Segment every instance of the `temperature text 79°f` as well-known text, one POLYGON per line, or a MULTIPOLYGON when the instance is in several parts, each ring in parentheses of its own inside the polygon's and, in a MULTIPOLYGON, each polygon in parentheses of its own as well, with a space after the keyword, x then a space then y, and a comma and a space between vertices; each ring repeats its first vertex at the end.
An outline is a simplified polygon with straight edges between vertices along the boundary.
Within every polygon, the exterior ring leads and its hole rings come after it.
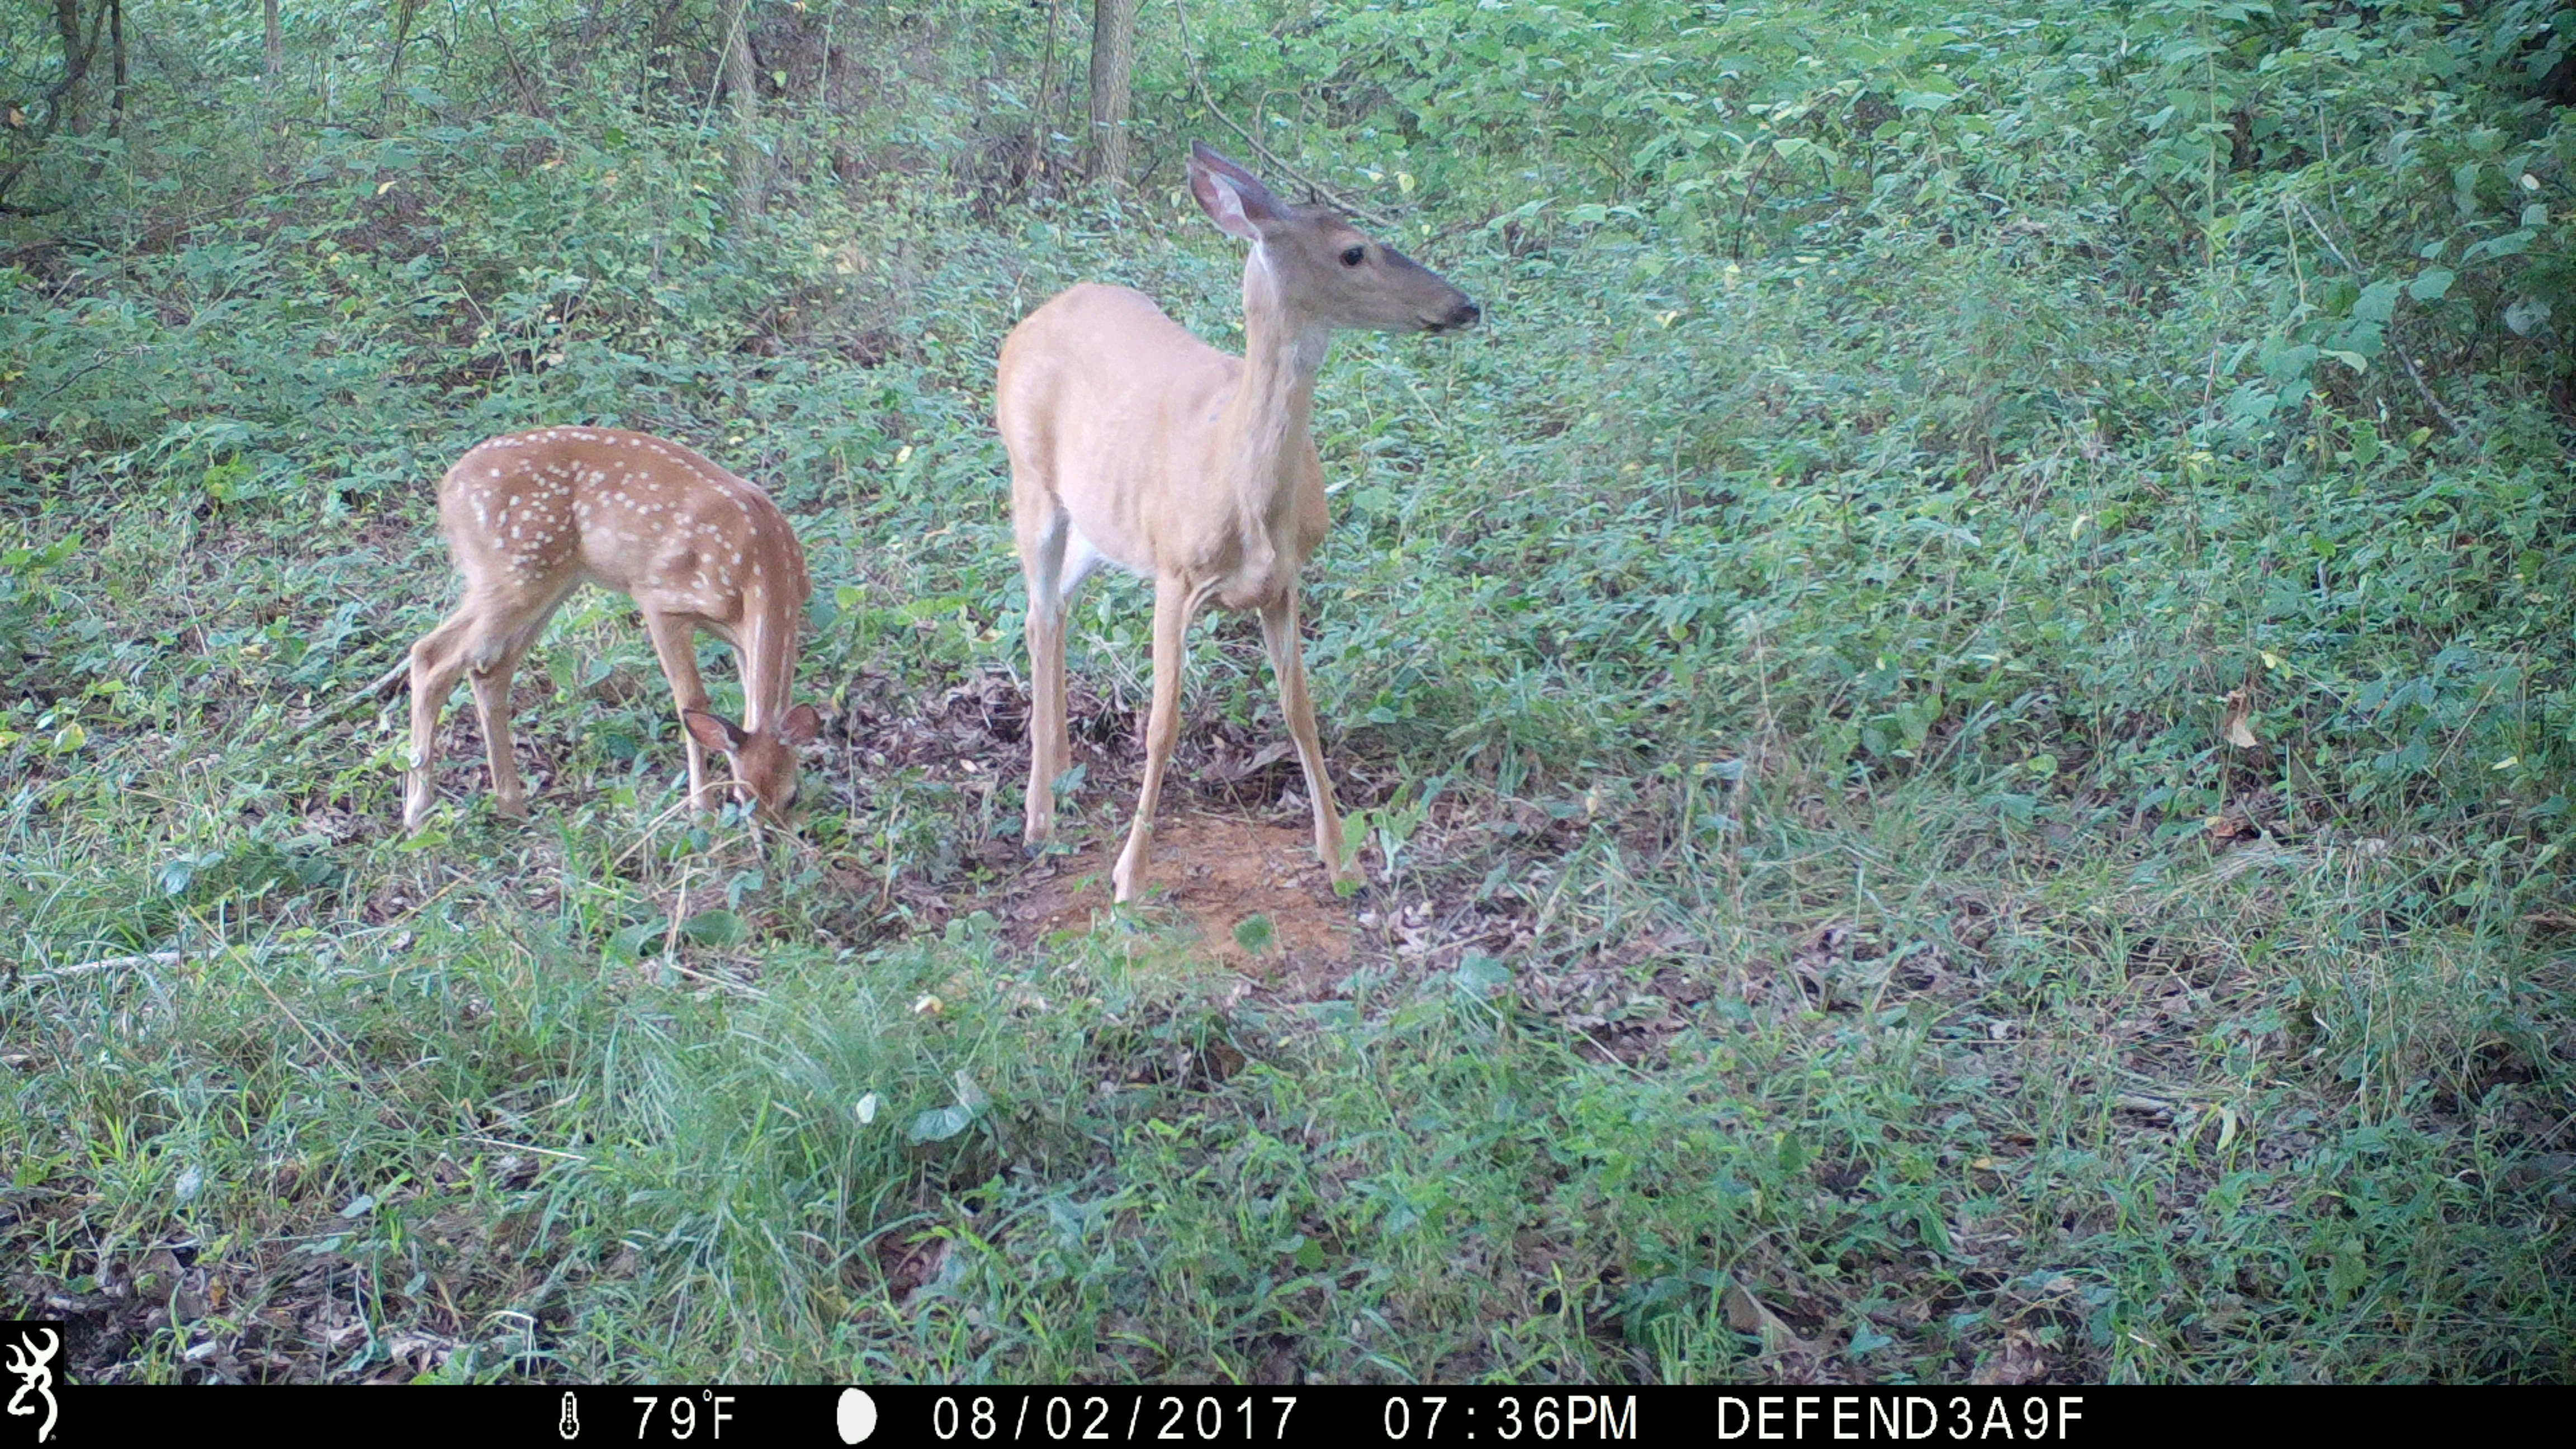
POLYGON ((663 1426, 663 1433, 672 1441, 688 1441, 704 1426, 711 1440, 719 1440, 732 1415, 734 1396, 717 1394, 710 1390, 699 1390, 695 1394, 683 1393, 669 1396, 635 1395, 630 1401, 641 1408, 636 1438, 643 1441, 652 1435, 658 1418, 663 1426))

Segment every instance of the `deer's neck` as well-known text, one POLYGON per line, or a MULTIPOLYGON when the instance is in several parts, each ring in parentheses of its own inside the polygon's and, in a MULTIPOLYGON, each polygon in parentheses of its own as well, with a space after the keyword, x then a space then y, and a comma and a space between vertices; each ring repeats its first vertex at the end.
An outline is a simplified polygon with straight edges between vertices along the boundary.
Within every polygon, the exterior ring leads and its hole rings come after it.
POLYGON ((1257 247, 1246 269, 1244 287, 1246 345, 1243 381, 1228 409, 1222 435, 1229 454, 1223 461, 1237 496, 1246 530, 1274 531, 1287 506, 1299 456, 1309 435, 1315 380, 1330 345, 1330 328, 1292 313, 1284 305, 1263 253, 1257 247))
POLYGON ((734 643, 740 658, 745 698, 743 729, 753 733, 774 729, 784 720, 792 690, 799 618, 792 592, 769 584, 745 589, 742 600, 743 618, 735 628, 734 643))

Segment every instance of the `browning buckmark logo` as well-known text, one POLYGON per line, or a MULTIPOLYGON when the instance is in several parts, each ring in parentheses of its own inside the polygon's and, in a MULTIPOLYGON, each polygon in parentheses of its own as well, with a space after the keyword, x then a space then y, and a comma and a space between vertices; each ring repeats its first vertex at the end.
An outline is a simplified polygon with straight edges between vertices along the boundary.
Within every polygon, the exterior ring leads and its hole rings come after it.
POLYGON ((62 1323, 50 1321, 0 1323, 0 1368, 19 1381, 6 1402, 6 1414, 15 1417, 42 1416, 35 1426, 34 1443, 46 1443, 57 1418, 53 1364, 63 1344, 62 1323))

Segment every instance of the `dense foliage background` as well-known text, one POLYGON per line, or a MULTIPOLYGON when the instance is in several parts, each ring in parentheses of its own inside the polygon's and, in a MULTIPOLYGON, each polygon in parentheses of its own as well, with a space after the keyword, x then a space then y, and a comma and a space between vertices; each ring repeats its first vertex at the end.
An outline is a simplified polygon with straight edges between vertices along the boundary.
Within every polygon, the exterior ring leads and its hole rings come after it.
MULTIPOLYGON (((78 1371, 131 1378, 643 1377, 1789 1379, 2563 1378, 2576 1370, 2576 986, 2564 858, 2576 740, 2569 326, 2576 323, 2576 10, 2545 2, 1796 4, 1141 0, 1127 177, 1101 177, 1085 133, 1087 8, 1021 0, 276 4, 135 0, 0 0, 0 930, 20 964, 0 993, 2 1301, 76 1305, 78 1371), (1020 597, 989 400, 994 349, 1020 314, 1083 277, 1139 285, 1210 341, 1239 343, 1237 256, 1180 191, 1192 136, 1355 215, 1479 296, 1489 325, 1455 343, 1345 337, 1318 390, 1335 533, 1310 570, 1310 668, 1370 883, 1339 903, 1313 877, 1229 914, 1176 903, 1053 930, 1075 864, 1018 856, 1020 597), (801 838, 674 823, 677 728, 623 599, 576 600, 520 687, 537 822, 490 818, 466 720, 433 829, 395 833, 402 735, 359 691, 453 598, 430 495, 448 460, 493 432, 571 420, 668 432, 768 485, 799 522, 818 583, 803 682, 835 715, 801 838)), ((1199 632, 1180 805, 1212 830, 1297 829, 1256 628, 1232 619, 1199 632)), ((1086 852, 1124 824, 1148 594, 1104 579, 1076 611, 1086 852)))

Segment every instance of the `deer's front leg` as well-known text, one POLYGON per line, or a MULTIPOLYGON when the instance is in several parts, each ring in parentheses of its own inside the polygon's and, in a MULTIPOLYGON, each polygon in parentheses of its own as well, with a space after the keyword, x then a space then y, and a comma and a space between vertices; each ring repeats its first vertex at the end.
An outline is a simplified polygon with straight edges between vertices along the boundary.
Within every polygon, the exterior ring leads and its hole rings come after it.
POLYGON ((1329 880, 1338 885, 1343 878, 1341 859, 1342 835, 1341 825, 1303 673, 1297 590, 1292 582, 1277 602, 1262 607, 1261 615, 1265 644, 1279 688, 1283 713, 1300 757, 1312 809, 1318 851, 1329 880))
POLYGON ((700 813, 711 807, 705 793, 706 751, 694 732, 687 728, 686 713, 710 710, 711 704, 696 664, 696 627, 694 621, 667 613, 648 611, 644 615, 646 627, 663 670, 675 696, 676 712, 681 718, 689 770, 689 808, 700 813))
POLYGON ((1147 753, 1143 782, 1128 841, 1112 872, 1116 901, 1127 902, 1135 896, 1149 861, 1153 824, 1163 776, 1177 736, 1179 698, 1186 630, 1197 600, 1194 592, 1179 575, 1165 574, 1158 577, 1154 618, 1153 693, 1147 733, 1147 753))

